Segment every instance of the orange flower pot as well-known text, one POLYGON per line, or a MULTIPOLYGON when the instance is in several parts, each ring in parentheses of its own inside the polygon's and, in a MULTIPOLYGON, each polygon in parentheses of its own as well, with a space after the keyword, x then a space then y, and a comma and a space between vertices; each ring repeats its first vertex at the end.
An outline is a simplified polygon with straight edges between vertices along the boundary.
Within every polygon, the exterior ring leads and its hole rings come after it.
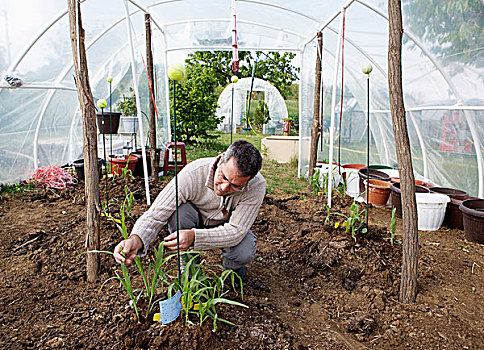
MULTIPOLYGON (((383 206, 387 203, 390 193, 390 182, 374 179, 369 179, 369 196, 368 201, 373 204, 379 206, 383 206)), ((368 190, 368 182, 365 182, 366 188, 368 190)), ((366 194, 365 197, 366 199, 366 194)))
POLYGON ((127 166, 129 170, 133 173, 134 170, 138 159, 137 157, 132 155, 120 156, 111 155, 107 158, 110 165, 111 165, 113 174, 117 174, 118 175, 122 174, 123 169, 127 166))
MULTIPOLYGON (((415 185, 425 187, 425 185, 426 185, 424 181, 420 180, 413 180, 415 181, 415 185)), ((392 177, 391 179, 391 183, 400 183, 400 178, 396 177, 392 177)))

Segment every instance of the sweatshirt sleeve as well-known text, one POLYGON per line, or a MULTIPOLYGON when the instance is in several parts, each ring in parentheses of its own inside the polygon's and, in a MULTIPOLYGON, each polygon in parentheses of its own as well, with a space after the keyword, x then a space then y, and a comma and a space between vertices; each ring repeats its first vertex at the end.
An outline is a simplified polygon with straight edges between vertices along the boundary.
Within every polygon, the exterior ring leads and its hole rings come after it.
POLYGON ((236 207, 232 212, 229 221, 222 225, 213 228, 199 229, 195 229, 195 235, 194 250, 207 250, 215 248, 223 248, 235 246, 241 242, 253 224, 258 214, 261 205, 265 196, 266 183, 262 176, 259 175, 256 182, 250 186, 250 189, 245 193, 236 207))
MULTIPOLYGON (((151 206, 136 222, 130 235, 138 235, 143 243, 143 248, 139 255, 142 256, 146 255, 150 245, 175 211, 175 178, 173 178, 163 189, 158 195, 156 199, 151 206)), ((191 191, 193 185, 193 179, 189 174, 194 166, 192 162, 183 168, 178 175, 178 206, 190 199, 188 195, 191 191)))

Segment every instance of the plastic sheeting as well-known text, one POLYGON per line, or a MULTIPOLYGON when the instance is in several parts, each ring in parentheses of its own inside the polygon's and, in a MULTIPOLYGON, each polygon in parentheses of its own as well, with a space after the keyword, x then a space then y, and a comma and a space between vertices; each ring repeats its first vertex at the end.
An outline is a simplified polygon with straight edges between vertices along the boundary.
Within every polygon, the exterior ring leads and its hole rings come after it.
MULTIPOLYGON (((341 141, 341 150, 335 149, 334 157, 343 163, 352 162, 364 163, 366 158, 366 77, 360 70, 365 63, 372 63, 370 103, 371 162, 396 166, 396 160, 387 84, 387 45, 388 41, 387 2, 382 0, 287 1, 269 0, 237 0, 236 4, 238 43, 239 50, 292 51, 298 54, 295 63, 301 67, 299 86, 299 119, 300 133, 299 172, 302 177, 307 173, 310 131, 313 115, 314 75, 316 52, 316 32, 323 29, 322 77, 323 87, 324 144, 318 160, 328 158, 329 126, 335 64, 341 11, 346 5, 342 128, 335 130, 334 147, 341 141)), ((51 164, 60 165, 82 156, 82 133, 77 96, 73 79, 71 50, 65 0, 21 1, 7 0, 0 2, 0 155, 0 182, 11 182, 29 177, 35 167, 51 164), (23 80, 23 87, 14 89, 2 78, 6 75, 23 80)), ((408 126, 415 170, 436 184, 464 189, 473 195, 483 195, 484 88, 482 58, 482 49, 473 36, 464 37, 462 46, 471 48, 470 54, 455 53, 456 59, 448 60, 444 56, 436 40, 416 33, 414 17, 420 14, 416 7, 419 1, 403 0, 402 4, 405 30, 403 52, 403 87, 408 126)), ((158 110, 157 130, 159 144, 170 138, 168 111, 166 65, 183 59, 187 53, 199 50, 231 50, 231 0, 184 0, 172 1, 150 0, 133 0, 129 5, 131 27, 134 39, 137 79, 143 112, 147 114, 149 97, 143 63, 146 59, 143 9, 149 12, 153 20, 153 46, 157 92, 156 103, 158 110)), ((91 86, 95 99, 103 98, 109 101, 108 77, 113 77, 112 98, 113 105, 131 86, 130 52, 124 14, 124 0, 85 0, 81 2, 91 86)), ((339 125, 341 93, 341 60, 338 61, 335 92, 335 122, 339 125)), ((241 100, 236 108, 243 109, 241 100)))

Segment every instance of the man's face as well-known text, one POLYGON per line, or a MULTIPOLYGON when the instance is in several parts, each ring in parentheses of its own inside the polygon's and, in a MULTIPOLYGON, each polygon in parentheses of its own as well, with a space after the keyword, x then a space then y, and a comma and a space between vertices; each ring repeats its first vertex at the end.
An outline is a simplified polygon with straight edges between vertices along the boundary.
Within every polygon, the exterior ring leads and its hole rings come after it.
POLYGON ((242 177, 237 167, 236 163, 235 158, 231 157, 226 163, 223 163, 222 158, 219 162, 217 169, 214 176, 214 188, 215 192, 218 196, 222 196, 230 194, 242 190, 249 180, 251 176, 242 177))

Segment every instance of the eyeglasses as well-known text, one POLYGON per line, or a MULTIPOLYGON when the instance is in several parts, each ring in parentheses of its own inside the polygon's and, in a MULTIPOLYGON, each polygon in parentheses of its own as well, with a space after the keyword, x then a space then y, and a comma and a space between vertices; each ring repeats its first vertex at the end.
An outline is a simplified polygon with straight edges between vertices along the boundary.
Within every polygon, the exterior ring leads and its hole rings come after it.
POLYGON ((232 188, 235 192, 241 191, 245 186, 247 184, 241 185, 237 185, 230 182, 226 177, 222 171, 221 167, 219 166, 217 170, 218 170, 218 176, 224 183, 228 183, 232 188))

